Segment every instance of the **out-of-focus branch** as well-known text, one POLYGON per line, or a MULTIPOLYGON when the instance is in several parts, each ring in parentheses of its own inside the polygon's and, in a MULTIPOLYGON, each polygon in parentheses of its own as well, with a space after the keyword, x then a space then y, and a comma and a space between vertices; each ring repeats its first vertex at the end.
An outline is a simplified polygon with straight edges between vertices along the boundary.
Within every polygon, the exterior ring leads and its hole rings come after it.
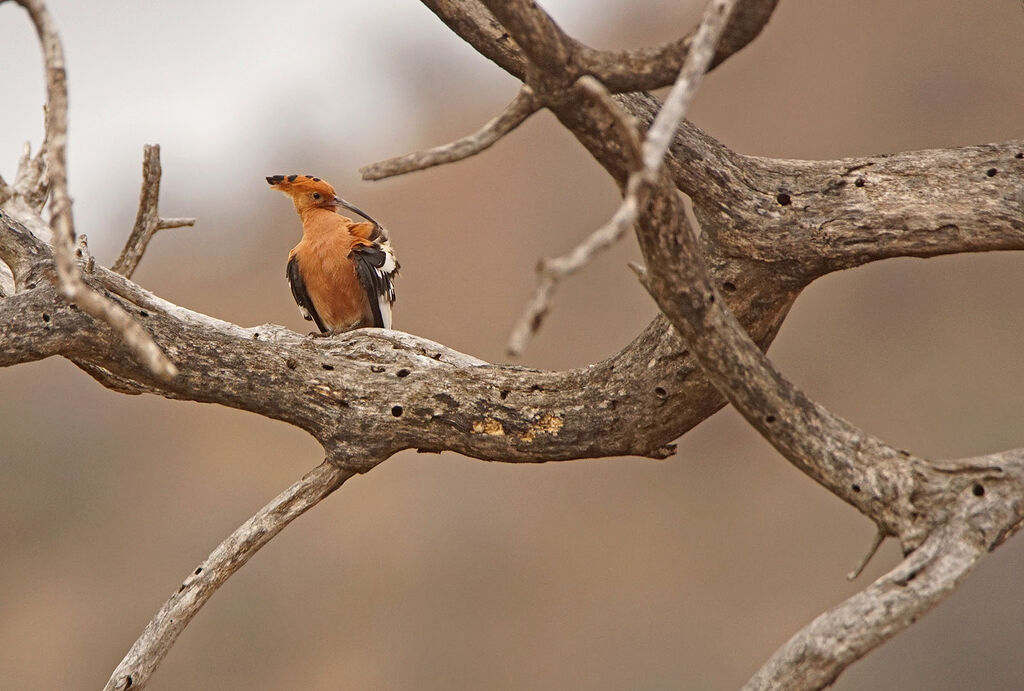
POLYGON ((509 33, 532 64, 546 76, 567 83, 572 83, 583 74, 575 74, 575 67, 570 64, 572 57, 575 41, 566 34, 538 3, 532 0, 481 0, 486 7, 509 33))
POLYGON ((502 25, 486 7, 478 0, 421 0, 423 4, 454 32, 468 42, 479 52, 519 79, 525 81, 527 61, 522 51, 502 25))
POLYGON ((522 316, 513 329, 507 348, 510 354, 518 356, 541 325, 558 281, 583 267, 598 253, 616 243, 635 222, 646 186, 656 181, 666 153, 684 115, 699 87, 733 8, 738 0, 721 0, 710 3, 696 32, 677 80, 638 150, 639 135, 635 133, 635 127, 619 109, 606 90, 597 80, 587 77, 581 79, 580 84, 610 114, 621 139, 628 160, 633 161, 623 200, 612 219, 569 253, 555 259, 542 260, 539 268, 540 281, 522 316))
POLYGON ((68 193, 65 154, 67 138, 67 88, 63 48, 55 26, 42 0, 17 0, 29 13, 41 42, 46 70, 47 101, 45 131, 43 149, 51 201, 50 206, 55 266, 62 295, 89 315, 106 323, 121 335, 126 346, 159 378, 166 380, 175 376, 178 371, 148 333, 125 311, 102 296, 90 290, 83 282, 74 254, 75 231, 70 198, 68 193))
MULTIPOLYGON (((658 46, 614 51, 597 50, 585 45, 578 46, 578 60, 586 71, 602 81, 611 92, 616 93, 652 90, 671 84, 676 79, 696 37, 696 29, 682 38, 658 46)), ((780 0, 740 0, 731 14, 707 71, 711 70, 754 40, 767 24, 780 0)))
POLYGON ((484 151, 521 124, 539 108, 540 104, 529 87, 524 85, 504 110, 475 133, 448 144, 400 156, 365 166, 359 169, 364 180, 378 180, 439 165, 458 161, 484 151))
POLYGON ((182 632, 217 589, 258 551, 290 523, 339 488, 355 472, 341 469, 329 461, 325 461, 267 504, 223 541, 184 581, 153 618, 113 673, 105 687, 105 691, 142 689, 182 632))
MULTIPOLYGON (((608 223, 593 232, 571 251, 558 257, 542 259, 538 266, 538 283, 520 318, 513 327, 506 349, 509 354, 515 356, 521 355, 529 341, 540 328, 547 313, 557 285, 564 279, 590 263, 595 256, 617 242, 631 226, 636 217, 637 209, 636 187, 638 180, 631 177, 624 200, 608 223)), ((638 171, 642 164, 642 151, 640 139, 634 123, 619 109, 604 86, 593 77, 585 76, 578 80, 577 84, 588 96, 601 105, 611 117, 621 139, 632 169, 638 171)))
MULTIPOLYGON (((623 50, 602 50, 593 48, 567 35, 537 3, 510 3, 499 0, 484 4, 477 0, 422 0, 424 4, 452 29, 485 55, 519 78, 526 80, 526 60, 518 48, 522 47, 533 63, 545 69, 560 71, 569 83, 588 73, 601 81, 612 93, 635 92, 660 88, 673 83, 689 50, 695 35, 695 29, 682 38, 657 46, 623 50), (517 37, 515 42, 509 41, 510 35, 517 37)), ((741 0, 733 12, 710 65, 712 69, 746 46, 760 34, 778 4, 778 0, 741 0)))
POLYGON ((158 209, 160 184, 162 172, 160 161, 160 145, 144 145, 143 176, 140 192, 139 206, 134 226, 123 250, 111 268, 128 278, 132 276, 140 261, 152 237, 158 230, 186 226, 194 226, 196 218, 178 218, 164 219, 160 217, 158 209))

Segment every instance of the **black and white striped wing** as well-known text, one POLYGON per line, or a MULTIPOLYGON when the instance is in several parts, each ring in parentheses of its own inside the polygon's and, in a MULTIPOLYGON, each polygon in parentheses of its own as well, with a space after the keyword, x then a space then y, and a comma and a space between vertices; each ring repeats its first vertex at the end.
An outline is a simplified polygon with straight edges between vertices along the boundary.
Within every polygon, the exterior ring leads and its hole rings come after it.
POLYGON ((300 269, 297 256, 292 255, 287 263, 286 275, 295 301, 303 318, 316 324, 321 333, 327 333, 327 330, 318 314, 308 293, 300 269))
POLYGON ((373 326, 390 329, 392 322, 392 306, 395 300, 395 293, 393 279, 397 273, 399 265, 388 242, 376 242, 372 245, 358 245, 353 247, 352 254, 358 278, 368 297, 373 318, 373 326))

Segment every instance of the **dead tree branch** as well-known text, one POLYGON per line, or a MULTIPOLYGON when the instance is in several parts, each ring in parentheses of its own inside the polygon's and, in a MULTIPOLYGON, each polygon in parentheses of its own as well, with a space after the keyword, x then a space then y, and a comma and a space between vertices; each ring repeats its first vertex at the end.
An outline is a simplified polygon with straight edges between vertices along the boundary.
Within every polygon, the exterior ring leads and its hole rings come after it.
POLYGON ((528 86, 523 86, 516 96, 500 114, 488 122, 475 133, 445 145, 389 159, 360 168, 360 172, 364 180, 379 180, 444 164, 459 161, 484 151, 521 124, 531 115, 537 111, 539 104, 528 86))
POLYGON ((162 171, 160 161, 160 145, 144 145, 143 177, 140 193, 139 206, 134 226, 123 250, 111 268, 127 278, 131 278, 152 238, 158 230, 195 225, 195 218, 177 218, 165 219, 160 217, 158 208, 160 186, 162 171))
MULTIPOLYGON (((701 243, 689 227, 674 182, 667 174, 655 180, 661 159, 644 157, 651 198, 643 205, 638 232, 649 270, 640 273, 665 314, 691 347, 704 369, 729 401, 796 466, 877 522, 880 534, 898 535, 909 556, 895 571, 846 604, 818 619, 779 652, 751 683, 751 688, 818 688, 831 683, 845 667, 917 619, 952 591, 983 552, 993 548, 1018 528, 1024 518, 1020 498, 1024 482, 1019 451, 939 464, 901 452, 850 425, 807 398, 779 374, 733 319, 716 285, 729 293, 736 293, 739 285, 731 280, 719 283, 706 272, 701 250, 728 240, 728 235, 744 238, 748 252, 755 233, 763 233, 764 223, 750 223, 753 213, 764 211, 758 195, 746 195, 732 206, 736 189, 759 184, 751 180, 782 163, 739 166, 731 155, 727 166, 745 183, 735 186, 723 185, 720 172, 713 186, 700 173, 701 156, 679 156, 686 146, 674 145, 675 163, 668 170, 693 185, 678 185, 692 195, 702 221, 708 221, 701 243), (982 512, 991 523, 979 527, 977 499, 989 496, 994 485, 1003 497, 998 510, 982 512), (885 598, 917 577, 919 590, 903 588, 901 598, 885 598), (706 193, 730 190, 712 206, 706 193)), ((924 223, 908 222, 905 214, 898 242, 877 242, 877 226, 866 224, 859 231, 871 236, 875 250, 839 250, 847 262, 872 260, 900 243, 900 252, 929 256, 945 251, 951 241, 962 247, 1020 246, 1023 210, 1012 193, 1021 178, 1019 165, 1013 182, 985 197, 998 211, 991 225, 974 217, 961 229, 957 223, 934 236, 925 230, 934 227, 934 216, 924 223), (964 242, 963 233, 978 233, 984 239, 964 242)), ((563 39, 544 27, 545 15, 539 9, 486 3, 541 71, 557 72, 565 68, 558 45, 563 39), (534 44, 541 37, 557 44, 539 49, 534 44)), ((618 142, 618 148, 597 142, 593 132, 609 130, 575 109, 551 107, 619 181, 634 174, 620 151, 632 148, 626 138, 618 142)), ((841 267, 836 250, 859 232, 848 226, 842 240, 830 236, 814 243, 809 253, 828 254, 828 260, 796 261, 806 273, 792 271, 794 285, 841 267)), ((774 202, 779 207, 794 206, 790 190, 775 188, 774 202)), ((829 215, 814 231, 831 230, 846 219, 844 214, 829 215)), ((1008 155, 984 174, 991 180, 1011 163, 1008 155)), ((944 172, 955 176, 962 187, 964 167, 948 165, 944 172)), ((893 181, 885 191, 907 197, 907 187, 893 181)), ((827 189, 843 189, 847 180, 832 178, 827 189)), ((935 188, 913 187, 919 200, 935 188)), ((918 166, 901 165, 901 175, 916 173, 918 166)), ((868 184, 863 176, 852 181, 856 190, 868 184)), ((1016 141, 991 148, 1015 150, 1016 141)), ((865 167, 858 164, 845 168, 845 175, 865 167)), ((626 183, 626 198, 635 194, 635 186, 626 183)), ((559 74, 544 74, 544 78, 558 84, 559 74)), ((847 218, 860 222, 872 212, 847 218)), ((936 158, 935 152, 922 152, 927 159, 936 158)), ((527 78, 540 79, 527 68, 527 78)))
MULTIPOLYGON (((112 676, 107 688, 142 688, 181 631, 220 584, 288 523, 358 472, 366 472, 401 449, 453 450, 478 459, 506 462, 543 462, 626 455, 663 458, 674 452, 673 440, 730 402, 794 465, 871 519, 882 534, 899 538, 907 556, 893 571, 797 633, 750 682, 750 688, 818 688, 949 595, 981 557, 1016 531, 1024 520, 1024 450, 940 463, 897 450, 829 412, 791 384, 763 355, 799 292, 817 277, 879 258, 1024 248, 1024 141, 835 161, 808 162, 742 157, 681 118, 705 70, 752 41, 769 19, 776 1, 712 0, 699 29, 666 47, 622 53, 595 52, 566 34, 536 3, 518 0, 424 0, 425 4, 479 51, 525 82, 507 111, 470 139, 378 165, 410 170, 452 161, 484 149, 544 103, 609 173, 625 194, 623 204, 599 237, 613 237, 633 225, 648 264, 641 276, 663 312, 619 354, 588 367, 558 372, 492 365, 419 337, 372 328, 312 341, 273 324, 247 329, 179 307, 148 292, 129 279, 151 234, 175 221, 157 215, 159 160, 145 167, 137 227, 116 272, 75 260, 74 229, 64 163, 67 101, 60 41, 40 0, 19 0, 31 15, 43 42, 48 79, 47 135, 40 155, 24 158, 14 185, 0 185, 0 258, 11 273, 0 285, 0 367, 56 356, 66 357, 111 390, 222 404, 287 422, 308 432, 322 444, 327 460, 239 528, 173 594, 112 676), (679 77, 664 106, 645 93, 609 94, 667 82, 679 77), (689 194, 703 231, 699 237, 687 223, 681 193, 689 194), (51 197, 52 245, 39 214, 48 192, 51 197), (174 379, 169 370, 156 341, 182 366, 174 379)), ((564 260, 581 266, 603 241, 593 236, 564 260)))
POLYGON ((67 138, 67 90, 63 48, 55 26, 42 0, 17 0, 27 11, 34 24, 42 46, 46 71, 47 100, 44 144, 41 151, 44 157, 50 197, 51 225, 54 231, 53 243, 56 271, 62 294, 66 300, 77 305, 87 314, 106 323, 121 335, 125 345, 160 379, 168 380, 177 375, 177 369, 145 330, 125 311, 88 288, 75 261, 75 233, 70 197, 68 193, 65 154, 67 138))
POLYGON ((354 474, 327 461, 315 468, 261 509, 220 544, 185 580, 154 617, 113 673, 105 687, 105 691, 143 688, 185 628, 218 588, 259 550, 290 523, 335 491, 354 474))
POLYGON ((600 83, 591 77, 583 77, 576 83, 605 108, 621 137, 623 149, 634 159, 634 168, 629 175, 623 200, 610 221, 594 232, 571 252, 555 259, 542 260, 539 267, 540 280, 534 295, 512 333, 506 350, 513 355, 521 354, 528 340, 539 328, 550 306, 550 300, 559 281, 589 263, 596 254, 617 242, 636 221, 644 182, 653 182, 661 168, 662 162, 676 131, 710 64, 717 44, 736 2, 727 0, 710 4, 688 48, 687 57, 677 79, 664 104, 638 148, 639 136, 600 83))

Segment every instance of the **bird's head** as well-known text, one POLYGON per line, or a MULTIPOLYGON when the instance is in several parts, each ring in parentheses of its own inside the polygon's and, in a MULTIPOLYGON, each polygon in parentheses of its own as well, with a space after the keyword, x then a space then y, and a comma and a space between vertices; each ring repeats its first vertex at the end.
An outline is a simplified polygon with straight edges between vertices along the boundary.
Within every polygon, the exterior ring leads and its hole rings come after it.
POLYGON ((313 208, 322 208, 336 211, 340 203, 333 187, 328 183, 320 178, 306 175, 275 175, 265 177, 272 188, 280 191, 290 197, 296 210, 300 215, 313 208))
POLYGON ((301 215, 312 208, 322 208, 336 211, 340 208, 348 209, 365 218, 379 228, 381 227, 373 218, 336 194, 334 188, 328 183, 320 178, 306 175, 294 175, 267 175, 266 180, 271 187, 282 192, 290 197, 297 212, 301 215))

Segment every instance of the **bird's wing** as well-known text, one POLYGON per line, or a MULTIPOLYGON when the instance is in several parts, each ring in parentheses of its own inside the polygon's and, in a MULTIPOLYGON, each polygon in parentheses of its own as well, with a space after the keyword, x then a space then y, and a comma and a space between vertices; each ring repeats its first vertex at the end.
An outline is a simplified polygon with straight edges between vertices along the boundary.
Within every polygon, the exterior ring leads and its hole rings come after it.
POLYGON ((313 321, 322 333, 326 334, 327 330, 318 314, 308 293, 300 269, 297 256, 293 253, 289 259, 287 266, 286 273, 293 297, 304 319, 313 321))
POLYGON ((392 305, 395 299, 393 280, 399 267, 389 243, 358 242, 353 245, 351 254, 358 278, 367 295, 373 319, 373 326, 381 328, 391 328, 392 318, 392 305))

